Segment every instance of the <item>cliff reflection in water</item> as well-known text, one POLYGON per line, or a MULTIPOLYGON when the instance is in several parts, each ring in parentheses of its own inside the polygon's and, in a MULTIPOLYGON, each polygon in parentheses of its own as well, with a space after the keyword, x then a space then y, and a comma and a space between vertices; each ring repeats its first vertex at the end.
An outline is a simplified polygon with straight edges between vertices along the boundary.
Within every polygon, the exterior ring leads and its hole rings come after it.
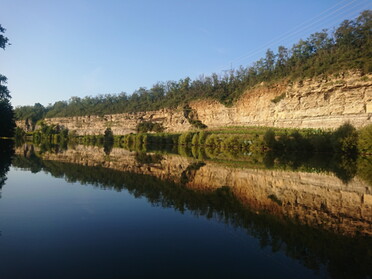
MULTIPOLYGON (((78 181, 83 184, 90 184, 119 191, 126 190, 136 197, 146 197, 148 201, 155 205, 174 208, 182 212, 188 210, 197 215, 220 220, 234 226, 246 229, 247 233, 259 239, 263 247, 270 246, 273 251, 285 251, 288 256, 300 260, 305 266, 318 270, 324 264, 334 278, 364 278, 372 275, 370 264, 371 260, 372 234, 372 188, 365 176, 361 179, 358 175, 341 179, 333 172, 322 172, 326 167, 315 168, 310 161, 303 164, 298 161, 293 165, 293 160, 275 157, 258 159, 253 157, 245 158, 236 156, 235 160, 222 160, 217 154, 211 159, 204 161, 178 154, 133 152, 120 148, 104 149, 100 147, 79 145, 69 149, 57 147, 52 151, 30 145, 25 145, 16 149, 16 155, 12 163, 16 167, 29 169, 34 172, 42 170, 50 173, 56 177, 61 177, 70 182, 78 181)), ((355 168, 354 175, 360 172, 355 168)), ((342 166, 341 162, 335 166, 342 166)))

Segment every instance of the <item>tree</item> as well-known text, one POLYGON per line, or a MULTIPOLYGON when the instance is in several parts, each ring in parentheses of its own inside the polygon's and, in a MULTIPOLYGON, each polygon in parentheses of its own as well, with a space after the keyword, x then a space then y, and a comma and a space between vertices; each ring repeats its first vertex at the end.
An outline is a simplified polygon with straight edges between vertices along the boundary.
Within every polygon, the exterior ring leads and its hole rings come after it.
POLYGON ((277 64, 279 67, 283 67, 287 61, 289 57, 288 49, 287 48, 283 46, 279 46, 278 49, 277 60, 277 64))
MULTIPOLYGON (((10 93, 6 85, 7 79, 5 76, 0 74, 0 137, 9 137, 13 136, 15 127, 14 114, 13 108, 10 103, 10 97, 11 99, 10 93)), ((0 24, 0 48, 5 49, 6 46, 9 45, 8 40, 9 39, 2 34, 6 31, 0 24)))
POLYGON ((8 38, 6 37, 2 34, 1 33, 5 33, 6 29, 1 26, 1 23, 0 25, 0 48, 5 49, 6 45, 10 44, 8 42, 8 38))
POLYGON ((11 105, 9 100, 5 98, 1 99, 0 100, 0 137, 12 137, 14 134, 15 125, 13 108, 11 105))
POLYGON ((267 71, 272 71, 274 69, 276 54, 275 56, 274 52, 269 49, 266 52, 265 63, 265 67, 267 71))
MULTIPOLYGON (((0 190, 4 185, 7 178, 6 175, 9 170, 10 166, 12 162, 12 156, 14 153, 14 151, 12 147, 13 143, 9 141, 0 141, 0 190)), ((1 198, 1 194, 0 192, 0 196, 1 198)))

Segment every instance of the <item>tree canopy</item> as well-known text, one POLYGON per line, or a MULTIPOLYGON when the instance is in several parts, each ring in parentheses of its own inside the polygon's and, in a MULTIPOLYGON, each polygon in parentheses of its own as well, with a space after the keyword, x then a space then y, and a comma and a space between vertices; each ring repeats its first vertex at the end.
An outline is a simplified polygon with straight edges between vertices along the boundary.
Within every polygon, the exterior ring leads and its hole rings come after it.
MULTIPOLYGON (((10 93, 6 85, 8 79, 4 75, 0 74, 0 137, 9 137, 13 136, 14 132, 15 125, 14 118, 14 113, 13 108, 10 102, 10 97, 11 99, 10 93)), ((0 24, 0 48, 4 49, 8 44, 8 38, 3 35, 6 30, 0 24)))

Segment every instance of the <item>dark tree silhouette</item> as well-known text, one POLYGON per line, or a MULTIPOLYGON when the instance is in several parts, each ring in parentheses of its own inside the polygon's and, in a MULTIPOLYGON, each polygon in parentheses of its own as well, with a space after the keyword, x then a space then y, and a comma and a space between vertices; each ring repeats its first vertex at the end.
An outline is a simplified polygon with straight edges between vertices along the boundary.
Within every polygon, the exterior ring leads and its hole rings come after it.
MULTIPOLYGON (((14 117, 14 113, 13 108, 10 102, 10 97, 11 99, 10 93, 6 85, 7 81, 6 77, 0 74, 0 137, 10 137, 14 135, 15 124, 14 117)), ((0 48, 4 49, 8 44, 8 38, 1 34, 5 32, 5 30, 0 24, 0 48)))
POLYGON ((6 175, 9 170, 9 168, 11 164, 12 156, 14 152, 13 146, 13 142, 9 140, 4 140, 0 141, 0 190, 4 185, 7 178, 6 175))

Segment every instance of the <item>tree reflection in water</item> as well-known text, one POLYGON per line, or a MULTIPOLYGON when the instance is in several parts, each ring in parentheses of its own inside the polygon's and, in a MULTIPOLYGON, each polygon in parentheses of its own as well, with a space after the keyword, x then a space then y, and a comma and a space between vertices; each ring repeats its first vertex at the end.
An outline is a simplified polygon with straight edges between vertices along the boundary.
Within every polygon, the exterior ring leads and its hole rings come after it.
MULTIPOLYGON (((332 278, 367 278, 372 276, 371 264, 372 258, 372 239, 368 236, 348 236, 303 224, 294 217, 273 214, 266 209, 259 210, 241 202, 232 191, 230 187, 226 186, 213 190, 199 191, 191 189, 185 186, 199 168, 203 167, 203 163, 193 163, 183 173, 179 184, 173 181, 160 179, 149 175, 127 172, 100 167, 93 167, 55 161, 45 161, 34 155, 31 149, 25 156, 16 156, 13 161, 13 165, 17 167, 49 172, 55 177, 62 177, 69 182, 79 182, 84 185, 93 185, 97 187, 119 191, 126 190, 136 198, 145 198, 153 205, 173 208, 181 212, 189 211, 196 215, 226 223, 237 228, 241 228, 259 240, 262 247, 271 247, 273 252, 282 251, 290 257, 299 261, 304 265, 314 270, 320 270, 325 266, 332 278)), ((270 168, 281 168, 314 171, 313 167, 317 164, 318 169, 332 170, 337 176, 337 172, 344 173, 345 177, 340 177, 345 183, 358 172, 355 168, 357 160, 351 159, 351 163, 331 163, 335 158, 327 160, 311 157, 301 162, 295 158, 287 157, 281 157, 268 153, 259 162, 270 168), (350 168, 346 173, 345 168, 350 168)), ((164 158, 158 154, 137 153, 135 157, 138 163, 147 164, 159 163, 164 158)), ((277 196, 268 197, 280 205, 277 196)))
POLYGON ((9 170, 12 161, 12 157, 14 153, 13 142, 9 140, 0 140, 0 188, 1 190, 4 185, 6 180, 6 175, 9 170))

